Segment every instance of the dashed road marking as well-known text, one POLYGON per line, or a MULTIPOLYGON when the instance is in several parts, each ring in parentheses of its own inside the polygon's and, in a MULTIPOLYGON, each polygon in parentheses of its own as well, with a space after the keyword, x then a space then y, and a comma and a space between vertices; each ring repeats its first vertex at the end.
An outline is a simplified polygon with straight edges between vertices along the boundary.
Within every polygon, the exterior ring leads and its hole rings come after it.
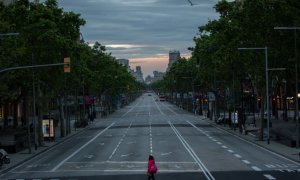
POLYGON ((244 162, 245 164, 249 164, 251 163, 247 160, 242 160, 242 162, 244 162))
POLYGON ((165 156, 172 154, 172 152, 166 152, 168 153, 163 153, 160 155, 165 156))
POLYGON ((122 137, 118 143, 116 147, 113 151, 109 157, 107 161, 110 161, 115 154, 118 149, 122 143, 127 134, 129 129, 131 128, 133 121, 132 119, 131 122, 129 126, 127 128, 122 137))
POLYGON ((242 156, 238 154, 234 154, 234 156, 238 158, 242 158, 242 156))
POLYGON ((270 180, 274 180, 277 179, 272 176, 268 174, 264 174, 264 176, 270 180))
POLYGON ((153 147, 152 134, 152 123, 150 119, 149 126, 149 136, 150 150, 150 154, 153 154, 153 147))
POLYGON ((97 134, 97 135, 82 146, 79 148, 74 152, 62 161, 51 170, 51 172, 54 172, 55 171, 60 167, 66 162, 74 156, 80 151, 83 149, 96 139, 102 134, 115 124, 115 122, 114 122, 111 124, 103 130, 97 134))
POLYGON ((250 167, 256 171, 263 171, 261 169, 255 166, 250 167))
POLYGON ((133 153, 128 153, 130 154, 124 154, 120 156, 122 157, 127 157, 133 155, 133 153))
POLYGON ((231 153, 234 153, 234 151, 230 149, 226 150, 231 153))

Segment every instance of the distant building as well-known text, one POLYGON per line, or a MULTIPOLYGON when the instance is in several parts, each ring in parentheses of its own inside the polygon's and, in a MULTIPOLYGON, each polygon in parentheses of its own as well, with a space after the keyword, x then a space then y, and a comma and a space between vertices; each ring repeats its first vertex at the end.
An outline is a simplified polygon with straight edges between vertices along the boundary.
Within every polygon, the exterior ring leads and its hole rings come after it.
POLYGON ((143 83, 144 82, 143 75, 142 71, 141 66, 136 66, 136 71, 132 71, 133 75, 136 79, 138 82, 142 82, 143 83))
POLYGON ((129 71, 127 72, 130 72, 129 60, 127 59, 117 59, 117 62, 125 67, 127 67, 125 68, 129 71))
POLYGON ((150 84, 157 81, 162 80, 165 74, 164 72, 154 71, 153 70, 153 75, 155 76, 152 76, 148 75, 145 80, 146 84, 150 84))
POLYGON ((153 76, 153 81, 155 81, 162 80, 165 74, 165 73, 157 71, 153 71, 154 77, 153 76))
POLYGON ((176 50, 172 51, 169 51, 169 56, 168 71, 170 69, 173 63, 177 61, 177 60, 181 58, 180 56, 180 52, 176 50))
POLYGON ((151 84, 153 79, 153 77, 149 75, 147 77, 146 75, 145 82, 147 84, 151 84))

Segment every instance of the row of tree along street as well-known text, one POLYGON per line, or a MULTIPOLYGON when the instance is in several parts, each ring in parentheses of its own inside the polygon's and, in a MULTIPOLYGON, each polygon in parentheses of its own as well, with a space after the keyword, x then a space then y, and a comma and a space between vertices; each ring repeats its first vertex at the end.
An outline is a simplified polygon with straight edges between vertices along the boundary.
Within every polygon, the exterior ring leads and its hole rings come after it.
MULTIPOLYGON (((184 108, 195 109, 198 100, 202 104, 201 108, 206 110, 209 99, 207 91, 211 93, 215 96, 215 100, 211 109, 215 112, 208 115, 212 117, 214 113, 217 118, 222 111, 233 112, 239 108, 243 114, 246 112, 253 113, 260 112, 260 123, 259 127, 262 127, 265 109, 266 100, 270 101, 270 110, 277 119, 280 118, 287 120, 287 111, 296 109, 296 100, 297 95, 296 88, 299 84, 296 80, 298 76, 297 70, 294 66, 298 64, 299 58, 297 51, 299 52, 300 36, 299 28, 300 24, 300 1, 296 0, 244 0, 229 2, 224 0, 215 5, 216 10, 220 15, 219 19, 215 20, 211 20, 206 24, 199 27, 198 35, 194 37, 195 47, 191 47, 192 57, 188 59, 183 58, 178 60, 170 69, 162 81, 156 83, 152 88, 164 93, 168 93, 171 99, 184 108), (269 97, 266 97, 266 73, 265 59, 266 55, 263 50, 259 50, 239 51, 238 48, 258 48, 268 47, 268 68, 282 68, 282 71, 269 71, 269 97), (287 29, 277 30, 275 27, 295 27, 292 31, 287 29), (183 100, 188 96, 191 98, 183 105, 183 100)), ((263 137, 263 128, 261 128, 260 135, 261 140, 263 137)), ((244 114, 241 118, 243 123, 246 119, 244 114)))
POLYGON ((58 120, 60 126, 61 136, 65 136, 69 132, 67 119, 71 117, 78 117, 76 124, 79 126, 86 125, 89 117, 91 119, 95 117, 96 111, 104 113, 108 113, 134 99, 143 86, 135 81, 134 77, 128 72, 126 68, 118 64, 113 56, 106 52, 105 46, 97 42, 92 47, 85 43, 80 32, 80 27, 85 24, 85 20, 80 17, 80 15, 73 12, 66 12, 61 8, 58 7, 56 0, 46 0, 43 4, 30 2, 27 0, 19 0, 10 5, 6 6, 0 3, 0 66, 2 70, 7 68, 42 65, 45 64, 60 64, 64 62, 64 58, 69 57, 71 61, 70 66, 70 73, 64 73, 64 66, 58 66, 20 69, 2 72, 0 75, 0 98, 1 102, 0 107, 1 124, 0 137, 1 146, 5 146, 7 140, 12 140, 16 142, 15 146, 22 147, 30 144, 33 140, 30 134, 36 134, 36 145, 43 145, 43 133, 42 120, 44 115, 57 111, 59 115, 58 120), (22 137, 24 133, 28 134, 28 138, 27 143, 17 137, 22 137))

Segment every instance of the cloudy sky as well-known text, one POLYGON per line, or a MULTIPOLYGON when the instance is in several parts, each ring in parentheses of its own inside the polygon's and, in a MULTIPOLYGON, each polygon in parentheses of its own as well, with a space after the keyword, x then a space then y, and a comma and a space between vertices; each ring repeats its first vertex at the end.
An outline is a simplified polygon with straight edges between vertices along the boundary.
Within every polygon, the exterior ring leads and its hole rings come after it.
POLYGON ((219 15, 215 11, 214 6, 218 0, 191 0, 195 5, 191 6, 188 0, 58 0, 59 6, 66 11, 73 11, 80 14, 82 18, 86 20, 86 25, 80 29, 85 41, 92 44, 96 41, 107 47, 107 51, 112 53, 115 58, 125 58, 130 60, 130 65, 133 70, 138 65, 142 66, 143 76, 151 75, 154 70, 165 72, 168 61, 168 52, 171 50, 179 50, 183 56, 188 56, 191 54, 186 48, 194 46, 193 37, 197 35, 198 27, 207 23, 209 19, 217 19, 219 15))

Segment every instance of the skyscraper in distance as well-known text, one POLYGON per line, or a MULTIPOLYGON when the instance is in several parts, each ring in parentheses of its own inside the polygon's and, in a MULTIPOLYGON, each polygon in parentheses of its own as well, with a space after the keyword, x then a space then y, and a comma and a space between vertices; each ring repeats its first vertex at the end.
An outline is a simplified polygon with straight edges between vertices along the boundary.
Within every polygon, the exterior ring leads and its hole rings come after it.
POLYGON ((169 70, 173 63, 177 61, 177 60, 181 58, 180 56, 180 52, 177 50, 172 50, 174 51, 169 51, 169 61, 167 70, 169 70))

